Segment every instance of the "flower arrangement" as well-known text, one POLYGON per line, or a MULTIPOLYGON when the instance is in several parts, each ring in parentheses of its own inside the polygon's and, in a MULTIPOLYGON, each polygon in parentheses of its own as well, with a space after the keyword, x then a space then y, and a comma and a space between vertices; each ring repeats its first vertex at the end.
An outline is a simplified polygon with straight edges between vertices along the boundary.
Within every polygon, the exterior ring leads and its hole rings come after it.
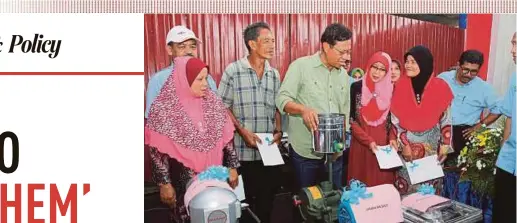
POLYGON ((472 185, 473 191, 493 197, 494 193, 494 186, 493 184, 496 171, 496 167, 495 165, 500 148, 503 136, 503 130, 500 128, 481 128, 472 135, 466 145, 461 151, 457 159, 457 167, 461 168, 461 174, 460 181, 470 181, 472 185))

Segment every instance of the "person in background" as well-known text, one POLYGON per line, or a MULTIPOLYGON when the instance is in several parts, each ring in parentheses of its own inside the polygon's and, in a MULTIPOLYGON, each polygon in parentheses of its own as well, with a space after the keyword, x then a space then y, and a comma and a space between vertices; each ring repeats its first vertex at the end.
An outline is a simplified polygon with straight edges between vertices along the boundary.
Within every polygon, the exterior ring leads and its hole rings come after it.
POLYGON ((351 59, 347 59, 349 60, 345 60, 343 68, 348 72, 350 71, 351 67, 351 63, 352 63, 351 59))
MULTIPOLYGON (((446 81, 449 86, 452 90, 454 95, 454 99, 452 103, 452 119, 454 131, 453 134, 453 148, 456 150, 455 154, 465 146, 466 138, 470 136, 476 131, 483 127, 490 125, 500 117, 500 112, 497 108, 499 101, 494 89, 490 84, 478 77, 480 69, 484 62, 484 58, 482 53, 476 50, 468 50, 463 52, 459 59, 460 66, 455 70, 442 73, 438 77, 446 81), (489 115, 484 118, 480 118, 484 109, 488 109, 490 111, 489 115)), ((449 158, 457 158, 450 155, 449 158)))
POLYGON ((201 172, 212 166, 224 165, 230 169, 229 185, 235 188, 238 183, 238 175, 236 170, 239 166, 237 155, 232 143, 234 127, 224 105, 214 92, 208 90, 208 67, 201 60, 191 57, 176 57, 174 61, 175 65, 174 74, 168 77, 162 89, 151 106, 148 120, 145 127, 145 143, 149 146, 152 165, 153 179, 160 187, 160 196, 162 201, 171 207, 171 216, 175 223, 190 222, 183 199, 186 191, 188 182, 201 172))
MULTIPOLYGON (((516 74, 515 71, 512 75, 507 92, 501 104, 500 108, 502 112, 507 118, 505 130, 510 129, 509 137, 506 138, 497 158, 496 165, 497 166, 495 180, 495 194, 493 210, 493 222, 516 222, 516 149, 516 123, 511 121, 515 119, 516 111, 516 99, 515 95, 517 90, 516 83, 516 74)), ((517 48, 516 35, 515 32, 511 40, 512 46, 511 53, 515 64, 516 61, 516 54, 517 48)))
POLYGON ((500 112, 498 108, 498 98, 493 87, 488 83, 478 77, 480 69, 485 61, 482 53, 476 50, 467 50, 460 55, 459 62, 459 67, 455 70, 442 73, 437 77, 445 80, 452 90, 454 97, 452 104, 452 117, 453 131, 452 138, 454 153, 449 154, 447 162, 452 166, 456 166, 455 162, 460 151, 464 148, 469 137, 478 130, 491 124, 497 120, 500 116, 500 112), (489 110, 489 115, 483 118, 480 118, 485 109, 489 110))
MULTIPOLYGON (((350 101, 349 88, 349 77, 344 69, 345 61, 350 60, 352 31, 341 24, 334 23, 328 26, 321 37, 321 51, 309 56, 299 58, 291 63, 280 88, 279 94, 276 100, 276 104, 282 114, 289 114, 288 138, 293 148, 290 155, 299 186, 303 188, 319 183, 317 176, 327 170, 325 166, 327 162, 322 154, 315 153, 312 143, 312 132, 318 128, 318 113, 339 113, 349 117, 350 101)), ((343 166, 342 153, 336 153, 334 157, 335 163, 332 170, 333 180, 336 187, 342 187, 342 178, 343 166)), ((344 123, 348 128, 348 120, 344 123)))
POLYGON ((244 182, 246 200, 262 222, 270 222, 276 185, 272 182, 267 183, 278 171, 276 167, 264 166, 256 143, 269 143, 261 140, 255 133, 272 133, 273 137, 272 143, 279 144, 282 136, 281 117, 274 103, 280 87, 280 76, 278 70, 272 67, 268 61, 275 55, 275 38, 268 24, 263 22, 258 22, 248 26, 244 32, 244 43, 250 54, 230 64, 223 73, 218 92, 228 110, 236 129, 234 144, 237 150, 241 164, 240 171, 244 182))
POLYGON ((503 142, 507 140, 509 137, 511 133, 512 122, 512 118, 511 118, 507 116, 505 116, 505 121, 503 133, 503 138, 502 140, 503 142))
MULTIPOLYGON (((512 124, 512 122, 511 118, 506 116, 505 125, 503 135, 503 141, 505 141, 509 138, 512 124)), ((511 51, 514 62, 515 64, 516 62, 516 58, 515 37, 515 33, 511 42, 512 46, 512 51, 511 51)))
POLYGON ((355 82, 361 80, 364 74, 364 71, 360 68, 355 68, 350 71, 349 76, 351 77, 350 81, 350 85, 355 82))
POLYGON ((486 127, 496 121, 500 116, 500 112, 498 108, 499 101, 494 88, 488 83, 478 77, 480 69, 485 61, 482 53, 476 50, 468 50, 462 53, 458 61, 459 65, 456 70, 444 72, 437 76, 447 82, 454 95, 451 108, 452 110, 452 145, 454 152, 448 155, 445 166, 444 188, 441 195, 448 198, 474 206, 479 206, 478 201, 469 199, 469 193, 470 183, 466 182, 459 182, 459 178, 460 172, 457 168, 457 159, 461 150, 465 147, 468 140, 476 131, 486 127), (485 109, 489 110, 489 115, 483 118, 482 114, 485 109))
MULTIPOLYGON (((433 72, 433 57, 429 49, 424 46, 415 46, 406 53, 404 57, 405 63, 405 74, 401 76, 394 90, 391 107, 392 123, 396 128, 394 129, 398 140, 398 146, 402 148, 402 156, 404 160, 411 161, 414 159, 419 159, 436 154, 441 164, 446 158, 448 153, 452 152, 451 141, 451 121, 450 106, 453 99, 453 94, 450 88, 444 80, 434 77, 433 72)), ((442 179, 440 178, 412 185, 409 177, 407 168, 404 166, 397 171, 395 184, 401 195, 416 192, 420 184, 427 183, 434 185, 439 195, 442 187, 442 179)))
MULTIPOLYGON (((343 153, 343 169, 345 170, 348 168, 349 162, 349 152, 351 141, 352 135, 350 130, 349 128, 346 132, 346 136, 345 145, 346 150, 343 153)), ((349 73, 349 82, 351 87, 354 82, 361 80, 364 74, 364 71, 360 68, 353 68, 349 73)), ((349 171, 344 171, 342 175, 342 182, 346 182, 348 178, 348 172, 349 171)))
MULTIPOLYGON (((193 31, 184 26, 174 26, 168 33, 166 39, 167 51, 168 55, 172 57, 173 62, 175 57, 187 56, 198 57, 198 44, 202 42, 196 37, 193 31)), ((150 77, 147 88, 146 93, 146 101, 145 118, 148 118, 149 110, 156 97, 157 97, 169 76, 173 73, 174 65, 172 61, 170 66, 158 72, 150 77)), ((217 90, 216 84, 211 75, 208 75, 208 83, 210 87, 213 91, 217 90)))
POLYGON ((379 168, 378 162, 375 153, 379 146, 391 145, 395 154, 398 148, 394 131, 389 131, 391 127, 390 111, 391 99, 393 91, 391 68, 392 63, 389 55, 383 52, 376 52, 369 60, 366 67, 367 73, 363 79, 352 84, 350 98, 351 104, 350 109, 350 120, 352 136, 352 144, 350 148, 348 172, 348 182, 352 179, 357 179, 364 183, 369 187, 384 184, 393 184, 395 179, 395 169, 384 170, 379 168))
MULTIPOLYGON (((345 146, 346 148, 344 152, 343 153, 343 168, 346 168, 348 164, 348 149, 350 145, 351 134, 350 131, 347 131, 345 137, 345 146)), ((344 65, 343 67, 350 76, 351 68, 351 63, 352 65, 351 56, 350 59, 345 60, 344 65)), ((346 180, 346 173, 345 171, 342 175, 342 179, 343 181, 346 180)), ((350 79, 350 85, 353 83, 350 79)))
POLYGON ((400 61, 394 59, 392 60, 391 69, 391 77, 392 83, 396 83, 400 78, 401 72, 402 74, 402 69, 400 61))

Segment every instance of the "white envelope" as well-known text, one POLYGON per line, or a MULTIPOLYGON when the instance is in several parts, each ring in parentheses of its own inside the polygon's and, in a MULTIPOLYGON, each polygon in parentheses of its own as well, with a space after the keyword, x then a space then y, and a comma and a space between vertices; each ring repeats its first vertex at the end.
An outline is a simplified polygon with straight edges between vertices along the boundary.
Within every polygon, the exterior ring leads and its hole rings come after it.
POLYGON ((264 166, 273 166, 280 165, 284 164, 284 161, 281 155, 277 144, 275 143, 271 145, 268 144, 273 140, 273 134, 269 133, 256 133, 257 136, 261 139, 262 143, 263 144, 261 144, 257 142, 257 146, 261 156, 264 166))
POLYGON ((403 164, 397 152, 397 150, 393 149, 392 149, 390 145, 386 145, 388 146, 377 146, 377 150, 375 152, 379 165, 380 169, 389 169, 402 166, 403 164))
POLYGON ((444 176, 444 173, 442 167, 437 159, 437 155, 430 155, 432 156, 425 157, 421 159, 413 160, 413 162, 406 162, 405 164, 411 183, 412 184, 416 184, 434 179, 439 178, 444 176))

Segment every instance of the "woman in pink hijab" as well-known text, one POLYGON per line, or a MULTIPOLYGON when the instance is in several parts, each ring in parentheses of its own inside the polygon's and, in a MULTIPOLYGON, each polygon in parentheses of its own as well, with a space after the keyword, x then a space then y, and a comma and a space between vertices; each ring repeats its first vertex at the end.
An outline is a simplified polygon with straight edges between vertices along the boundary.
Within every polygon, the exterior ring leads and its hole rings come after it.
MULTIPOLYGON (((351 104, 350 121, 352 136, 351 145, 349 154, 348 177, 348 181, 355 179, 364 183, 369 187, 384 184, 393 184, 395 179, 395 170, 380 170, 374 151, 378 150, 377 146, 383 146, 392 144, 396 144, 396 136, 392 134, 390 116, 390 109, 393 86, 391 78, 391 59, 389 55, 383 52, 376 52, 369 60, 365 69, 366 73, 362 80, 352 84, 351 89, 351 104)), ((393 147, 394 149, 390 152, 397 153, 397 147, 393 147)))
POLYGON ((198 174, 210 167, 223 165, 230 168, 230 185, 233 187, 237 186, 237 169, 239 165, 238 158, 233 146, 234 127, 221 100, 209 89, 207 81, 208 66, 199 59, 191 57, 176 57, 174 63, 174 69, 161 91, 151 106, 148 120, 145 129, 145 143, 149 146, 153 167, 153 179, 160 187, 160 195, 163 202, 171 206, 173 220, 178 223, 189 222, 189 218, 187 214, 187 209, 184 205, 184 198, 187 183, 198 174))

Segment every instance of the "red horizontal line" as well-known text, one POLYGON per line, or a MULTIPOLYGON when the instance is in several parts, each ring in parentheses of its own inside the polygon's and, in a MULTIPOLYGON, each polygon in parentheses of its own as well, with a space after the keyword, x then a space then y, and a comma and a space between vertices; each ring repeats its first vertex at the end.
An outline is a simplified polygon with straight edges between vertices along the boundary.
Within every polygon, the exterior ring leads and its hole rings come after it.
POLYGON ((0 75, 68 75, 66 76, 73 75, 144 75, 144 72, 0 72, 0 75))

